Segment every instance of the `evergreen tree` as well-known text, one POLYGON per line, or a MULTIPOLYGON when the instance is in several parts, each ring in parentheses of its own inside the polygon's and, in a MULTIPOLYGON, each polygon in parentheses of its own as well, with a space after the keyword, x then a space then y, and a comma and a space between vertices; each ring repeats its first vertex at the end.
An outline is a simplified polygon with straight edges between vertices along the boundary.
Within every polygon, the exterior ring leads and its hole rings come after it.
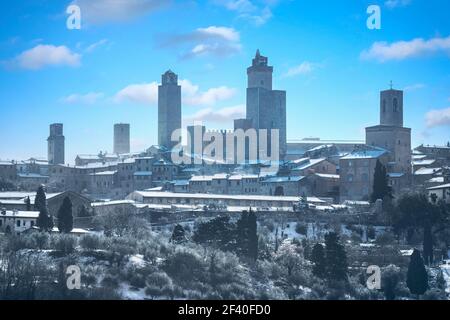
POLYGON ((39 211, 40 212, 45 209, 46 211, 47 205, 46 197, 44 187, 42 184, 38 189, 36 194, 35 199, 34 207, 35 211, 39 211))
POLYGON ((411 293, 419 296, 423 294, 427 291, 428 287, 428 275, 422 258, 419 250, 415 249, 414 250, 411 256, 409 265, 407 273, 407 285, 411 293))
POLYGON ((53 227, 53 221, 51 217, 49 216, 47 208, 46 207, 40 211, 37 221, 37 225, 40 229, 40 231, 51 231, 53 227))
POLYGON ((174 227, 174 228, 170 241, 177 244, 185 242, 187 240, 186 237, 184 227, 178 224, 174 227))
POLYGON ((334 232, 329 232, 325 237, 325 246, 326 272, 328 280, 333 281, 348 281, 347 273, 348 271, 347 258, 344 246, 339 242, 339 238, 338 234, 334 232))
POLYGON ((383 199, 386 197, 392 198, 392 192, 391 188, 388 183, 388 178, 385 166, 378 160, 377 160, 374 173, 373 191, 371 195, 371 202, 374 203, 378 199, 383 199))
POLYGON ((258 256, 258 245, 257 224, 257 218, 255 213, 250 209, 250 212, 248 216, 248 227, 249 233, 248 231, 249 241, 249 257, 254 260, 257 260, 258 256))
POLYGON ((58 219, 58 228, 61 233, 69 233, 72 231, 73 227, 72 203, 69 197, 65 197, 61 206, 58 211, 57 217, 58 219))
POLYGON ((432 231, 431 227, 429 223, 427 223, 424 228, 423 248, 424 264, 430 266, 433 262, 434 258, 433 251, 433 242, 432 231))
POLYGON ((207 222, 200 223, 194 233, 193 237, 193 241, 197 243, 209 245, 213 246, 225 251, 233 251, 236 247, 236 226, 228 220, 230 220, 230 216, 222 216, 213 219, 207 222))
POLYGON ((326 268, 325 253, 323 245, 319 243, 317 243, 313 248, 311 254, 311 260, 314 264, 312 272, 313 272, 313 274, 319 278, 324 279, 326 276, 326 268))
POLYGON ((31 203, 29 195, 25 200, 26 207, 26 211, 31 211, 31 203))
POLYGON ((248 257, 254 260, 257 260, 258 254, 258 247, 257 224, 257 220, 256 215, 250 208, 250 212, 245 211, 241 214, 241 218, 237 221, 236 232, 237 246, 237 250, 240 254, 248 257))

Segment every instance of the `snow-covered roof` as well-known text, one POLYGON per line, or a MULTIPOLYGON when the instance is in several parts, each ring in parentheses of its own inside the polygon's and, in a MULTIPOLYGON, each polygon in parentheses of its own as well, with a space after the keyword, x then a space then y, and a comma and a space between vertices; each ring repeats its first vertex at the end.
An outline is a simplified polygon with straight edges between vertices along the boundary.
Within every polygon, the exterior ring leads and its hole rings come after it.
POLYGON ((429 175, 437 173, 441 171, 443 169, 441 168, 429 168, 423 167, 425 168, 421 168, 414 172, 416 173, 413 174, 418 175, 429 175))
MULTIPOLYGON (((317 159, 308 159, 310 160, 300 164, 300 165, 293 169, 294 170, 304 170, 309 168, 326 160, 326 158, 319 158, 317 159)), ((302 160, 301 158, 300 160, 302 160)))
POLYGON ((131 200, 112 200, 114 201, 96 202, 91 204, 92 207, 98 207, 115 205, 126 204, 135 204, 135 201, 131 200))
POLYGON ((15 211, 7 210, 3 212, 6 214, 0 213, 0 218, 3 217, 25 218, 36 219, 39 217, 39 212, 37 211, 15 211))
POLYGON ((327 174, 319 173, 315 173, 315 175, 322 178, 333 179, 338 179, 341 177, 337 174, 327 174))
POLYGON ((117 171, 105 171, 101 172, 91 173, 90 176, 108 176, 113 175, 117 173, 117 171))
POLYGON ((304 176, 288 176, 286 177, 270 177, 264 180, 263 181, 263 182, 270 183, 277 183, 294 182, 298 182, 305 178, 304 176))
POLYGON ((440 177, 434 177, 426 181, 429 183, 444 183, 444 177, 442 176, 438 176, 440 177))
POLYGON ((411 163, 416 166, 423 165, 431 165, 437 161, 433 159, 423 159, 419 160, 415 160, 411 163))
POLYGON ((426 189, 429 190, 433 190, 446 189, 450 188, 450 183, 446 184, 441 185, 428 188, 426 189))
MULTIPOLYGON (((136 194, 138 194, 144 198, 180 198, 203 199, 214 199, 221 200, 219 199, 234 200, 243 200, 266 201, 279 201, 296 202, 300 201, 301 197, 285 196, 278 196, 256 195, 233 195, 213 194, 191 193, 183 193, 163 192, 141 191, 135 191, 136 194)), ((321 202, 325 202, 317 198, 309 198, 307 199, 315 200, 321 202)))
POLYGON ((345 160, 364 159, 375 159, 380 157, 386 153, 387 153, 387 151, 383 149, 378 149, 376 150, 362 150, 354 151, 341 158, 341 159, 345 160))
POLYGON ((190 180, 190 181, 197 182, 201 182, 212 181, 213 177, 214 176, 192 176, 190 180))

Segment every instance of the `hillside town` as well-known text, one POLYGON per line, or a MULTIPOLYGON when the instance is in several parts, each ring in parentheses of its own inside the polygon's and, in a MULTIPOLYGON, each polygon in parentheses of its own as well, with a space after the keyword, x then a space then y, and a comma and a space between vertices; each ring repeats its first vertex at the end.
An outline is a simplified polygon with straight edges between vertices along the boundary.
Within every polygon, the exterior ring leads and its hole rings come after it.
MULTIPOLYGON (((234 119, 234 130, 213 130, 196 123, 186 127, 187 139, 173 141, 173 133, 182 126, 182 96, 177 74, 170 70, 163 74, 158 89, 158 143, 138 152, 131 152, 132 123, 111 124, 113 151, 77 155, 75 159, 65 159, 65 151, 71 142, 65 139, 64 130, 70 123, 50 123, 47 158, 0 160, 0 230, 3 242, 18 249, 32 249, 46 263, 58 265, 68 254, 82 265, 90 283, 83 283, 83 298, 166 299, 415 299, 418 295, 428 299, 448 299, 450 292, 450 219, 450 142, 443 140, 441 146, 429 145, 411 146, 411 128, 405 127, 404 114, 410 111, 404 103, 404 92, 391 87, 380 92, 379 119, 373 119, 373 126, 365 128, 365 140, 322 140, 315 137, 287 140, 286 107, 287 91, 274 90, 272 79, 273 68, 258 49, 247 71, 246 119, 234 119), (412 288, 409 280, 412 261, 421 265, 426 272, 426 290, 412 288), (382 269, 382 286, 376 291, 366 287, 367 267, 374 265, 382 269), (333 247, 340 248, 333 261, 345 261, 345 265, 335 265, 336 269, 325 271, 323 253, 333 247), (227 280, 208 280, 201 277, 212 264, 227 280), (241 142, 243 157, 226 142, 230 135, 241 142), (335 284, 350 278, 350 287, 335 284), (252 285, 246 289, 243 278, 252 280, 252 285), (256 145, 256 157, 250 151, 252 143, 256 145), (194 137, 199 131, 201 135, 200 144, 194 137), (98 288, 114 288, 109 293, 98 288), (263 151, 263 140, 269 143, 263 151)), ((45 295, 36 298, 53 298, 56 293, 47 287, 45 295)), ((67 297, 76 293, 63 291, 67 297)), ((12 290, 9 294, 26 294, 12 290)))

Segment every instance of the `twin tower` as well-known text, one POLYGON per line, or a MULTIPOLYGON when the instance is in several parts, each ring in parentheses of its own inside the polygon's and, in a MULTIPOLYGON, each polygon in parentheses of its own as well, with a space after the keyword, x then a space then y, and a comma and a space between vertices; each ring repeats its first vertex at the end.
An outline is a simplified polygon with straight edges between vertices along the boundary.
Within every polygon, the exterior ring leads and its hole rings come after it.
MULTIPOLYGON (((261 55, 258 49, 252 63, 252 64, 247 70, 248 81, 246 105, 246 119, 236 119, 234 122, 234 130, 241 129, 245 131, 249 129, 266 129, 270 135, 271 129, 279 129, 279 141, 280 159, 283 159, 286 152, 286 91, 272 90, 272 83, 273 67, 268 65, 268 58, 261 55)), ((177 129, 181 128, 182 117, 181 108, 181 87, 178 83, 178 78, 176 74, 169 70, 162 77, 161 84, 158 89, 158 144, 169 149, 173 148, 178 143, 171 141, 172 132, 177 129)), ((271 149, 270 144, 267 148, 271 149)))

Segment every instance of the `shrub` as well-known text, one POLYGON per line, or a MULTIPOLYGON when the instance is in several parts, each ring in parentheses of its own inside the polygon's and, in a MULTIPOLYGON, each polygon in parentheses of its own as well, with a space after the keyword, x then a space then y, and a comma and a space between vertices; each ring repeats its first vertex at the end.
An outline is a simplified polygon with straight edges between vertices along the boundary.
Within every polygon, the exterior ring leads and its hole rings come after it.
POLYGON ((65 234, 60 234, 58 235, 54 235, 51 240, 52 246, 54 249, 59 251, 65 255, 72 253, 75 249, 77 244, 77 240, 74 236, 65 234))
POLYGON ((82 236, 80 240, 80 246, 84 249, 94 251, 92 250, 100 249, 102 246, 102 242, 99 236, 95 235, 88 234, 83 236, 82 236))
POLYGON ((147 277, 146 281, 147 286, 152 286, 157 287, 161 289, 165 286, 171 286, 172 284, 172 279, 164 272, 155 272, 147 277))
POLYGON ((307 235, 307 231, 308 229, 307 225, 299 223, 297 223, 296 226, 295 230, 298 234, 306 236, 307 235))

